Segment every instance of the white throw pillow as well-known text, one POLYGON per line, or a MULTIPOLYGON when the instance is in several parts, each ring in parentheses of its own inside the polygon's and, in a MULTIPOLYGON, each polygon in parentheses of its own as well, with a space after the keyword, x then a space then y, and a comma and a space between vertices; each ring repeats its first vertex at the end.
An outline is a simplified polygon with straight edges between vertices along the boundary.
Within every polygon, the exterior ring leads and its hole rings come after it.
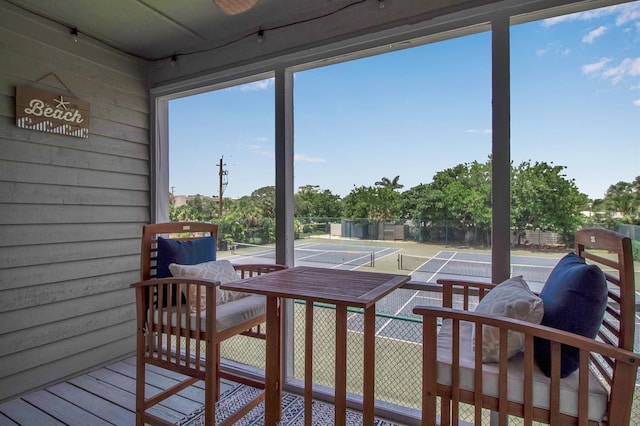
MULTIPOLYGON (((541 323, 544 312, 542 300, 532 292, 522 276, 517 276, 504 281, 491 290, 479 303, 475 310, 477 312, 494 316, 500 316, 513 318, 537 324, 541 323)), ((499 362, 499 352, 500 330, 495 327, 485 325, 483 329, 482 344, 482 356, 483 362, 499 362)), ((507 335, 508 357, 510 358, 520 352, 524 346, 524 334, 510 330, 507 335)), ((475 330, 473 340, 475 347, 475 330)))
MULTIPOLYGON (((181 265, 173 263, 169 265, 169 269, 174 277, 184 276, 184 277, 204 279, 218 281, 222 284, 240 279, 232 263, 227 260, 216 260, 193 265, 181 265)), ((239 299, 249 295, 246 293, 227 290, 223 290, 218 287, 216 289, 216 305, 239 299)), ((201 298, 204 299, 204 292, 201 292, 201 298)), ((195 301, 195 297, 191 297, 191 300, 195 301)))

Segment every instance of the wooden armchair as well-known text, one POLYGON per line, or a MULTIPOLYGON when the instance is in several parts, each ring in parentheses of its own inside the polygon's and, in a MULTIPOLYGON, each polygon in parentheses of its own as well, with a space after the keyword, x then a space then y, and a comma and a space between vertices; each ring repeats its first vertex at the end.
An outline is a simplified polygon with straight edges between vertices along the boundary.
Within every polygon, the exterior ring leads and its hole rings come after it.
MULTIPOLYGON (((251 295, 217 305, 219 281, 194 277, 171 277, 163 263, 168 262, 165 248, 169 243, 172 247, 179 245, 178 250, 192 250, 187 255, 179 254, 175 256, 186 265, 214 260, 217 225, 202 223, 182 222, 146 225, 143 229, 141 257, 141 281, 131 285, 135 289, 137 316, 137 337, 136 424, 170 424, 146 410, 200 380, 205 381, 205 425, 215 425, 215 403, 220 397, 220 377, 264 389, 264 383, 220 370, 220 343, 226 339, 241 334, 264 338, 264 334, 260 327, 266 320, 266 308, 264 296, 251 295), (157 366, 189 376, 186 380, 150 398, 145 397, 145 368, 147 364, 157 366)), ((283 265, 252 264, 248 265, 233 265, 238 279, 285 269, 283 265)), ((232 424, 264 399, 264 393, 260 395, 225 420, 224 424, 232 424)))
POLYGON ((533 421, 554 425, 628 425, 640 356, 633 352, 635 321, 635 291, 631 245, 630 239, 614 232, 600 229, 579 230, 575 236, 577 256, 601 267, 606 279, 605 289, 606 311, 596 339, 521 320, 468 311, 473 299, 478 300, 486 296, 496 285, 450 280, 438 280, 443 287, 443 307, 416 307, 413 312, 423 316, 423 361, 422 424, 435 425, 439 411, 441 425, 458 424, 462 420, 482 425, 483 408, 492 411, 501 425, 506 425, 510 416, 522 417, 524 425, 531 425, 533 421), (483 362, 483 336, 487 331, 486 326, 496 327, 499 333, 499 362, 483 362), (550 374, 545 375, 539 367, 534 354, 538 339, 549 339, 550 374), (561 378, 561 365, 565 360, 564 349, 577 350, 579 367, 565 378, 561 378), (521 352, 510 358, 507 353, 508 331, 522 333, 524 344, 521 352), (460 404, 473 405, 472 418, 461 418, 460 404), (451 309, 454 304, 464 309, 451 309), (439 324, 444 324, 439 333, 439 324), (441 400, 438 408, 437 397, 441 400))

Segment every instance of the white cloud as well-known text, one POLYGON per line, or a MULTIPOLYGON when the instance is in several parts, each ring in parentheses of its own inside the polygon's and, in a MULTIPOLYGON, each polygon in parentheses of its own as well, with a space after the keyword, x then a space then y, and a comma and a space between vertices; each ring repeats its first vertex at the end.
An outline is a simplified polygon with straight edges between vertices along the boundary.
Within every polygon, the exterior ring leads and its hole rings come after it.
POLYGON ((247 92, 265 90, 272 86, 274 83, 273 77, 268 79, 262 80, 254 82, 244 84, 239 87, 241 91, 247 92))
POLYGON ((595 19, 611 15, 617 14, 615 22, 616 26, 621 26, 627 23, 640 19, 640 2, 635 1, 630 3, 617 5, 593 10, 555 17, 543 20, 542 25, 545 27, 550 27, 557 24, 568 22, 581 21, 588 22, 595 19))
POLYGON ((607 63, 611 61, 611 59, 606 57, 601 59, 598 62, 590 64, 584 65, 581 69, 584 74, 592 74, 597 72, 604 68, 607 63))
POLYGON ((633 59, 630 68, 630 72, 629 72, 631 76, 636 76, 640 75, 640 57, 633 59))
POLYGON ((607 31, 607 27, 605 26, 601 26, 596 29, 591 31, 586 35, 583 37, 582 41, 586 43, 592 43, 596 40, 595 39, 601 36, 607 31))
POLYGON ((638 2, 635 2, 619 6, 621 10, 620 15, 616 19, 616 25, 619 26, 623 25, 629 22, 635 21, 640 19, 640 5, 638 2))
POLYGON ((294 157, 294 161, 299 162, 313 162, 311 163, 325 162, 325 159, 316 157, 311 157, 304 154, 295 154, 294 157))
POLYGON ((636 76, 640 75, 640 57, 634 59, 626 58, 620 62, 618 66, 609 68, 603 71, 601 77, 604 79, 610 79, 613 84, 616 84, 628 76, 636 76))
POLYGON ((633 104, 640 107, 640 99, 636 99, 638 100, 633 101, 633 104))
POLYGON ((558 16, 550 18, 543 20, 542 25, 545 27, 549 27, 558 24, 567 22, 582 21, 588 21, 615 13, 616 13, 616 6, 606 8, 593 10, 566 15, 558 16))
POLYGON ((265 150, 263 146, 261 145, 254 144, 250 144, 246 146, 248 147, 247 148, 256 155, 263 156, 270 158, 274 158, 275 157, 273 152, 265 150))
MULTIPOLYGON (((618 83, 627 77, 635 77, 640 76, 640 57, 635 58, 625 58, 616 66, 607 67, 607 64, 612 60, 609 58, 603 58, 599 61, 595 63, 585 65, 581 68, 583 73, 589 75, 598 75, 603 79, 610 80, 613 85, 618 83)), ((633 85, 629 88, 632 90, 639 87, 640 85, 633 85)))
POLYGON ((536 52, 536 56, 541 57, 549 53, 551 53, 562 56, 568 56, 571 52, 571 48, 565 48, 562 43, 555 41, 557 42, 552 42, 547 44, 546 48, 539 48, 536 52))
POLYGON ((628 89, 633 90, 639 90, 640 88, 640 83, 633 85, 628 89))

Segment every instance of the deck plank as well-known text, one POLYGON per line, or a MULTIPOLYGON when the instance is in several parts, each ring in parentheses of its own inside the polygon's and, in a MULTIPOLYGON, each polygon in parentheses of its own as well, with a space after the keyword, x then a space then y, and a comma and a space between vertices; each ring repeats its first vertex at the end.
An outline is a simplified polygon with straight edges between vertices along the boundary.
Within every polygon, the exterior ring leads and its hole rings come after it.
POLYGON ((64 425, 62 423, 51 416, 35 407, 22 399, 17 399, 6 402, 0 406, 0 412, 15 422, 22 425, 32 425, 53 426, 64 425))
MULTIPOLYGON (((183 380, 188 377, 182 374, 153 365, 147 364, 146 366, 147 370, 179 381, 183 380)), ((226 379, 221 379, 221 393, 233 389, 237 384, 226 379)), ((136 363, 135 357, 132 357, 121 361, 135 367, 136 363)), ((199 381, 191 386, 204 390, 204 381, 199 381)))
POLYGON ((104 420, 112 423, 125 425, 126 424, 135 424, 135 412, 126 409, 107 400, 104 396, 92 394, 81 388, 65 382, 47 388, 48 391, 61 398, 81 408, 94 414, 104 420))
MULTIPOLYGON (((135 379, 115 372, 106 368, 102 368, 88 374, 93 377, 105 381, 130 392, 135 395, 135 390, 136 384, 135 379)), ((186 398, 176 395, 172 395, 159 404, 174 411, 180 420, 184 417, 200 409, 203 404, 198 404, 186 398)), ((147 383, 145 387, 145 395, 148 397, 158 394, 162 389, 147 383)))
MULTIPOLYGON (((85 375, 72 379, 69 382, 91 393, 98 395, 112 403, 120 406, 134 413, 135 413, 135 394, 132 393, 106 382, 87 375, 85 375)), ((146 411, 149 413, 162 418, 176 422, 180 420, 181 416, 173 410, 161 405, 157 405, 146 411)))
POLYGON ((12 421, 12 420, 0 413, 0 426, 18 426, 18 424, 12 421))
MULTIPOLYGON (((161 389, 166 389, 179 383, 179 381, 157 373, 147 369, 146 376, 146 383, 161 389)), ((178 395, 182 396, 195 402, 200 406, 204 405, 205 398, 205 394, 204 390, 196 388, 192 386, 179 392, 178 395)), ((126 363, 121 362, 105 367, 118 373, 134 379, 136 378, 136 368, 126 363)), ((183 376, 183 380, 187 378, 187 376, 183 376)))
POLYGON ((111 424, 94 415, 45 390, 40 390, 24 396, 22 399, 55 418, 65 424, 72 425, 109 425, 111 424))
MULTIPOLYGON (((0 426, 38 425, 49 426, 84 424, 90 425, 113 424, 122 424, 127 425, 135 423, 135 356, 125 360, 51 386, 47 388, 4 403, 0 405, 0 426)), ((205 398, 204 382, 199 382, 149 409, 149 413, 173 423, 183 422, 201 410, 205 398)), ((184 375, 157 367, 147 365, 147 382, 145 388, 147 397, 154 395, 186 378, 184 375)), ((222 392, 235 387, 234 383, 227 380, 221 380, 222 392)))
MULTIPOLYGON (((147 371, 151 371, 153 372, 173 379, 179 381, 185 380, 188 376, 150 364, 147 364, 146 367, 147 371)), ((123 360, 122 362, 134 367, 136 366, 135 359, 136 358, 123 360)), ((198 381, 194 385, 204 390, 204 381, 198 381)))

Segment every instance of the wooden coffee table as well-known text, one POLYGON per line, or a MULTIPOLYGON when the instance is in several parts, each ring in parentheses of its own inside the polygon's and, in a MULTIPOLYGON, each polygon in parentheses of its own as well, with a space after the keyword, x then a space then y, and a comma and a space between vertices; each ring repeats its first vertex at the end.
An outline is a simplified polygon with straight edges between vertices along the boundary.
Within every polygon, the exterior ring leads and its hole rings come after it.
POLYGON ((363 424, 374 424, 375 366, 375 303, 408 281, 410 276, 369 272, 305 267, 297 267, 223 284, 221 288, 231 290, 265 295, 267 299, 267 326, 265 388, 265 425, 275 425, 281 416, 282 368, 282 358, 281 337, 282 327, 278 300, 284 298, 306 300, 305 325, 305 424, 310 425, 313 381, 312 376, 313 302, 321 302, 336 305, 335 414, 335 425, 344 425, 346 421, 346 413, 347 307, 364 308, 364 347, 363 424))

